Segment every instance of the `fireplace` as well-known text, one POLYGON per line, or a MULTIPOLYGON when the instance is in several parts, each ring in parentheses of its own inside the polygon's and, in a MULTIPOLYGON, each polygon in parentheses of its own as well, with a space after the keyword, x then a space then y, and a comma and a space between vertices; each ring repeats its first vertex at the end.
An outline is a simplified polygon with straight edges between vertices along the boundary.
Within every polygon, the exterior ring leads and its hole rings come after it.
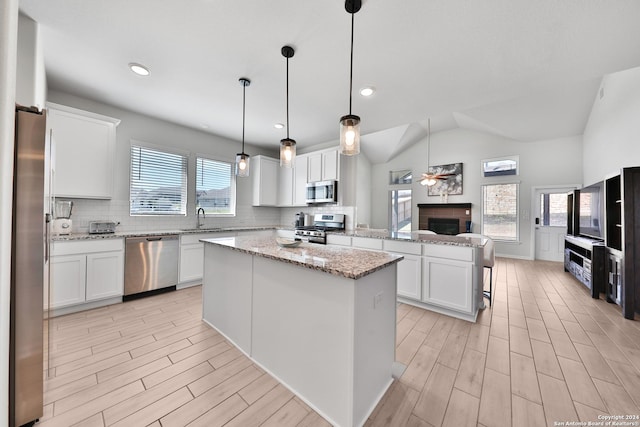
POLYGON ((452 235, 456 235, 460 232, 459 229, 459 222, 458 218, 428 218, 428 229, 437 233, 437 234, 452 235))
POLYGON ((419 225, 418 229, 424 230, 428 229, 441 234, 455 235, 461 232, 471 232, 472 225, 471 222, 472 217, 471 215, 472 203, 439 203, 437 204, 418 204, 419 212, 419 225), (457 222, 457 225, 453 225, 457 222))

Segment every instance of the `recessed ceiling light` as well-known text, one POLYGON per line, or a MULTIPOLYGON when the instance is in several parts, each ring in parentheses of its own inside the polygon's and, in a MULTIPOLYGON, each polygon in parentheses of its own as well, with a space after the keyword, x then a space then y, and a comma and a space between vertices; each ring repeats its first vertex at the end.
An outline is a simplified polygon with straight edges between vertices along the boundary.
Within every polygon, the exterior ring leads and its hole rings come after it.
POLYGON ((361 89, 360 90, 360 94, 365 97, 368 97, 374 94, 375 92, 375 87, 371 86, 368 86, 361 89))
POLYGON ((283 129, 285 127, 284 124, 280 123, 275 123, 274 126, 274 128, 279 129, 283 129))
POLYGON ((148 69, 144 66, 140 64, 136 63, 130 63, 128 64, 131 70, 135 73, 142 76, 148 76, 150 73, 148 69))
POLYGON ((202 124, 199 126, 203 129, 207 129, 210 127, 206 124, 202 124))

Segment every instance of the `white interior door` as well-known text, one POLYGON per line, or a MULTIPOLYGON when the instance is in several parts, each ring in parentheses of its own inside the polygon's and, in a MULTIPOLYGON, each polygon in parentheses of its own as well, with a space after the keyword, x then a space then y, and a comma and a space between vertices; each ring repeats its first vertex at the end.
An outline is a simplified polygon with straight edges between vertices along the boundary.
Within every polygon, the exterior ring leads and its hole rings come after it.
POLYGON ((535 259, 542 260, 563 262, 564 256, 564 237, 567 231, 567 193, 574 188, 542 188, 536 189, 534 196, 535 246, 535 259))

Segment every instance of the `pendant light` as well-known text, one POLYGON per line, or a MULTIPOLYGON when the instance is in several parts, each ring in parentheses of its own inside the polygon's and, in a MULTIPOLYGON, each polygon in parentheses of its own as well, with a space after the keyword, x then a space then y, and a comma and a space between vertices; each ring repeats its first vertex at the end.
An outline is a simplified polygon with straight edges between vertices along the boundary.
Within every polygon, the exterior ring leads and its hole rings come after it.
POLYGON ((294 49, 289 46, 284 46, 280 49, 282 54, 286 59, 286 125, 287 133, 286 138, 281 140, 280 153, 280 166, 290 168, 294 166, 296 151, 296 141, 289 137, 289 62, 289 58, 294 57, 294 49))
POLYGON ((246 87, 250 85, 250 80, 246 78, 240 78, 239 81, 243 88, 243 105, 242 128, 242 152, 236 155, 236 176, 241 177, 248 177, 250 173, 250 156, 244 152, 245 134, 245 97, 246 87))
POLYGON ((345 0, 345 8, 347 12, 351 14, 351 45, 350 68, 350 83, 349 106, 349 114, 341 117, 340 122, 340 153, 344 155, 357 155, 360 151, 360 117, 352 114, 352 98, 353 76, 353 53, 354 31, 354 15, 361 9, 361 0, 345 0))

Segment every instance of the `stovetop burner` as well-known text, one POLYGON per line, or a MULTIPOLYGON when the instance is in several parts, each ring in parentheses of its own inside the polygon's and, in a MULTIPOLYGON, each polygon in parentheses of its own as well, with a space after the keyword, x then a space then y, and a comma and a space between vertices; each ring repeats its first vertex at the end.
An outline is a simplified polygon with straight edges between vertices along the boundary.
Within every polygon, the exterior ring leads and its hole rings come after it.
POLYGON ((326 231, 337 231, 344 230, 344 214, 314 214, 314 225, 308 226, 300 226, 296 227, 295 232, 296 239, 316 243, 326 244, 326 231))

